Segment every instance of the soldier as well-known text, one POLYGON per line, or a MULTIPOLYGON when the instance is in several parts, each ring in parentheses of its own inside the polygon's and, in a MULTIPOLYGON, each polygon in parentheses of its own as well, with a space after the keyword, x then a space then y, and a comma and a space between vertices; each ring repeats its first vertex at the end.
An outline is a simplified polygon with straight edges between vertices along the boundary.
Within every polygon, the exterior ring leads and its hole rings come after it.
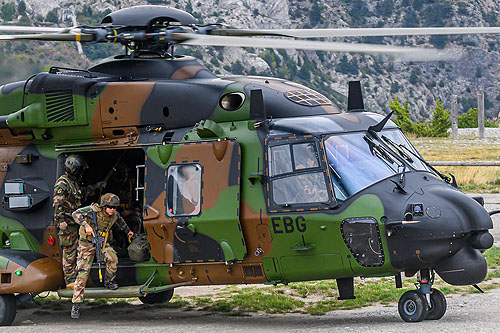
POLYGON ((85 285, 88 279, 90 269, 97 249, 91 239, 96 236, 94 232, 95 226, 92 218, 92 214, 96 214, 95 219, 97 222, 97 231, 104 234, 107 240, 103 246, 104 259, 106 263, 106 269, 104 283, 106 287, 111 290, 117 289, 118 285, 114 280, 116 275, 118 259, 116 252, 109 244, 112 239, 112 233, 109 231, 115 222, 131 239, 134 235, 116 209, 120 204, 120 200, 117 195, 110 193, 106 193, 101 198, 99 204, 93 204, 89 206, 78 209, 72 215, 75 222, 80 225, 79 232, 79 240, 77 264, 77 269, 78 273, 74 287, 74 292, 72 302, 71 318, 80 318, 80 305, 83 301, 85 285))
MULTIPOLYGON (((141 209, 139 205, 140 200, 136 200, 136 192, 137 180, 126 163, 124 162, 119 162, 113 169, 114 171, 109 178, 106 190, 117 195, 120 199, 120 205, 118 211, 132 231, 136 234, 140 233, 141 231, 142 220, 141 209)), ((119 227, 115 224, 112 229, 114 236, 114 242, 112 245, 117 252, 118 257, 124 257, 129 255, 127 249, 130 244, 126 235, 118 231, 119 227)))
POLYGON ((79 226, 75 224, 71 216, 72 212, 81 206, 81 203, 85 195, 93 195, 96 189, 105 187, 105 182, 102 182, 82 188, 81 181, 83 175, 88 166, 84 158, 78 155, 69 155, 64 162, 65 172, 56 182, 54 186, 53 204, 54 212, 54 223, 58 230, 59 243, 62 248, 62 262, 65 282, 67 288, 72 289, 76 276, 76 259, 77 253, 78 231, 79 226))

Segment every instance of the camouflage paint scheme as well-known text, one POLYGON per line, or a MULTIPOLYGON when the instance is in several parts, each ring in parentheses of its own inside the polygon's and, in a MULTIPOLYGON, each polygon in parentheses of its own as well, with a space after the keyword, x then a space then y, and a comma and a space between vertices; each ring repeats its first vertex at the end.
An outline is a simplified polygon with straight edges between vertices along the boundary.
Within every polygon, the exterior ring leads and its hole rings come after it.
MULTIPOLYGON (((152 286, 191 282, 195 284, 272 283, 360 276, 389 276, 401 271, 413 271, 431 266, 425 259, 440 260, 458 252, 471 233, 492 228, 491 220, 482 207, 428 172, 409 172, 406 177, 408 194, 396 192, 393 181, 398 175, 375 184, 338 204, 329 183, 330 204, 319 203, 302 207, 277 207, 270 199, 267 147, 275 142, 312 141, 319 147, 322 172, 329 175, 321 134, 358 132, 378 123, 383 117, 368 113, 343 113, 324 97, 301 85, 274 78, 233 76, 216 77, 191 57, 171 59, 111 59, 86 71, 41 73, 26 81, 0 87, 0 183, 17 179, 24 182, 25 192, 32 197, 32 208, 21 210, 0 208, 0 271, 2 278, 0 293, 53 290, 63 285, 59 246, 52 222, 51 189, 62 168, 56 157, 61 153, 115 151, 135 149, 144 151, 144 226, 151 249, 151 260, 118 267, 117 281, 121 286, 142 284, 157 270, 152 286), (430 205, 436 197, 419 195, 422 181, 429 188, 444 188, 458 197, 471 218, 461 217, 452 200, 445 201, 441 210, 446 218, 464 221, 453 233, 424 234, 427 227, 436 225, 436 220, 427 219, 417 226, 401 227, 403 231, 388 238, 389 222, 402 220, 409 204, 422 202, 430 205), (201 164, 202 199, 200 213, 194 216, 169 216, 166 211, 168 167, 187 164, 201 164), (343 236, 342 224, 352 218, 364 218, 374 222, 381 250, 381 263, 364 267, 354 257, 343 236), (242 106, 232 111, 225 110, 220 103, 222 97, 235 91, 245 96, 242 106), (286 94, 318 94, 324 102, 310 104, 292 101, 286 94), (275 119, 271 130, 262 123, 263 115, 275 119), (438 253, 429 243, 449 244, 438 253), (256 92, 260 91, 265 105, 265 114, 256 92), (459 244, 448 248, 451 237, 459 244), (22 270, 21 277, 13 274, 18 269, 22 270)), ((95 284, 97 275, 94 267, 89 277, 95 284)), ((2 185, 0 197, 9 200, 2 185)), ((398 128, 389 121, 387 128, 398 128)))

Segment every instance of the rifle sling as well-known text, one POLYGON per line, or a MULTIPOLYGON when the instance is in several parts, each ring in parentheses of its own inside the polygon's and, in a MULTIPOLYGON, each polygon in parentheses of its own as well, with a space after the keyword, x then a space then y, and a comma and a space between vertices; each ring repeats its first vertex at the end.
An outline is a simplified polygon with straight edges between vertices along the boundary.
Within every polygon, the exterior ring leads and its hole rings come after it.
POLYGON ((106 232, 105 238, 102 245, 102 249, 101 250, 104 255, 104 251, 108 238, 108 236, 109 232, 106 232))

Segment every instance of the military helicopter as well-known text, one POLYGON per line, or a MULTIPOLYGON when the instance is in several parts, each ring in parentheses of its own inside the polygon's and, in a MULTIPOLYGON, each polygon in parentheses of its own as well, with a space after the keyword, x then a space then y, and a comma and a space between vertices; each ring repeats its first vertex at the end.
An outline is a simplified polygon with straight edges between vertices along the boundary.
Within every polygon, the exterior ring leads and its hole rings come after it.
MULTIPOLYGON (((56 67, 22 81, 0 86, 0 198, 0 325, 10 325, 16 317, 16 303, 25 302, 44 291, 58 291, 62 297, 71 297, 71 290, 64 289, 60 248, 52 218, 52 186, 64 169, 64 159, 70 154, 80 154, 90 166, 83 181, 89 184, 103 179, 119 161, 123 162, 134 184, 128 191, 143 216, 139 232, 145 232, 150 250, 147 259, 135 261, 121 248, 117 280, 121 288, 111 291, 98 287, 97 266, 93 265, 86 297, 139 297, 145 303, 167 302, 176 288, 191 285, 278 283, 336 278, 340 299, 354 299, 354 277, 395 276, 396 289, 402 287, 402 273, 409 277, 417 275, 416 289, 402 294, 398 307, 401 318, 409 322, 440 319, 446 312, 446 299, 433 285, 435 273, 452 285, 476 285, 486 277, 487 265, 481 252, 493 245, 492 221, 480 198, 472 199, 458 190, 453 180, 430 167, 390 118, 365 111, 359 83, 350 83, 347 112, 343 112, 322 94, 294 82, 276 78, 243 76, 216 76, 192 57, 173 54, 175 45, 243 46, 310 49, 391 54, 408 59, 447 59, 453 53, 429 49, 341 43, 283 38, 298 38, 437 34, 500 33, 500 28, 331 29, 309 30, 245 30, 216 25, 199 25, 188 12, 161 6, 139 6, 116 11, 102 19, 102 26, 66 28, 0 27, 0 31, 15 35, 0 35, 0 40, 78 41, 88 43, 122 43, 126 53, 105 60, 87 70, 56 67)), ((84 204, 98 200, 90 196, 84 204)))

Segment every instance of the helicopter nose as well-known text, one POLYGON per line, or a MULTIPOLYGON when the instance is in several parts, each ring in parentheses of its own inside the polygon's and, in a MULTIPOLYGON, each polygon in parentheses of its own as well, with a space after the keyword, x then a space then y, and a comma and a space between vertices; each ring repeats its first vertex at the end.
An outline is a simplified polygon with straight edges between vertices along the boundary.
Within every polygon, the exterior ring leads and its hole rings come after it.
POLYGON ((398 214, 403 221, 393 226, 390 222, 386 224, 392 261, 394 266, 409 271, 427 268, 433 268, 446 282, 456 285, 466 285, 479 283, 486 276, 487 264, 480 250, 485 250, 493 245, 493 236, 487 231, 493 227, 492 220, 488 213, 480 203, 452 187, 434 183, 425 187, 421 187, 408 197, 403 210, 398 214))
POLYGON ((492 234, 487 230, 493 227, 492 221, 490 216, 481 204, 481 200, 473 199, 457 191, 447 191, 443 188, 430 190, 432 193, 443 200, 449 205, 455 207, 455 217, 457 222, 452 226, 467 240, 460 249, 451 256, 437 263, 434 268, 441 278, 448 283, 455 285, 472 285, 483 281, 487 274, 487 263, 480 251, 490 248, 493 244, 494 240, 492 234))
MULTIPOLYGON (((476 200, 453 188, 446 186, 430 186, 427 188, 423 188, 427 201, 426 215, 432 219, 436 220, 436 218, 443 221, 445 225, 457 233, 471 233, 485 235, 481 232, 493 228, 491 217, 481 204, 476 200), (442 210, 442 216, 437 217, 435 210, 442 210)), ((478 238, 480 244, 486 241, 485 236, 478 238)))
POLYGON ((467 244, 456 253, 450 257, 440 262, 434 267, 439 276, 448 283, 454 285, 473 285, 482 282, 487 274, 487 265, 486 260, 479 250, 467 244))

